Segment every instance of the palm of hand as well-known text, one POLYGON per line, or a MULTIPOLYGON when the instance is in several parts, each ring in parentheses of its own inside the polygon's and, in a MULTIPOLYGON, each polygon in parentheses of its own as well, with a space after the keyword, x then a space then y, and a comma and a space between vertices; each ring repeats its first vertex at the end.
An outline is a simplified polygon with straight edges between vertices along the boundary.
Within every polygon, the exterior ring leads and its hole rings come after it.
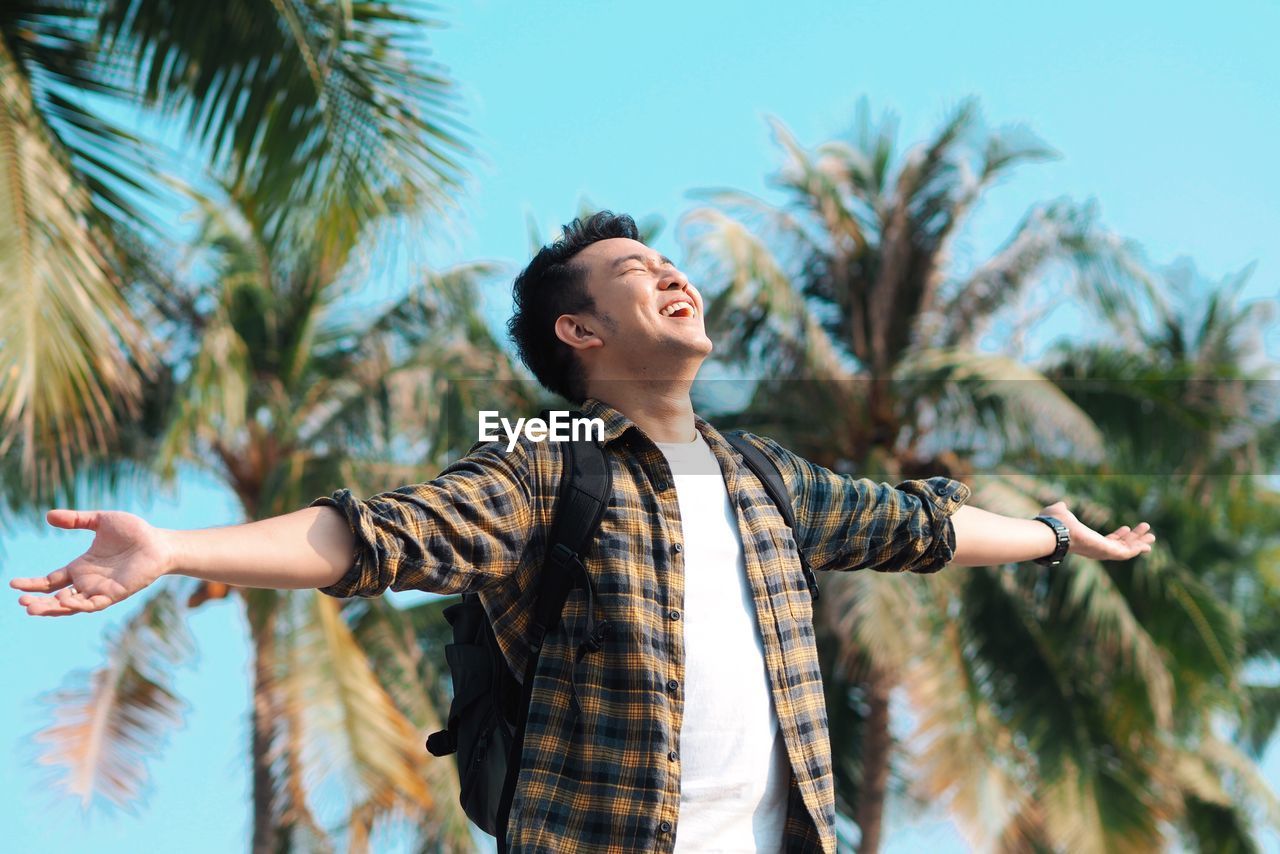
POLYGON ((83 555, 68 565, 72 583, 81 592, 90 596, 99 594, 111 596, 113 602, 123 599, 148 585, 158 577, 158 568, 162 562, 162 557, 154 539, 154 529, 138 517, 122 513, 105 514, 91 546, 83 555))
POLYGON ((19 601, 32 615, 61 616, 73 613, 99 610, 121 601, 149 585, 164 573, 167 559, 160 533, 139 517, 124 512, 97 512, 81 513, 59 510, 49 512, 49 522, 57 527, 87 529, 95 532, 94 540, 86 552, 62 568, 42 577, 13 579, 10 586, 33 593, 52 593, 52 596, 22 596, 19 601))

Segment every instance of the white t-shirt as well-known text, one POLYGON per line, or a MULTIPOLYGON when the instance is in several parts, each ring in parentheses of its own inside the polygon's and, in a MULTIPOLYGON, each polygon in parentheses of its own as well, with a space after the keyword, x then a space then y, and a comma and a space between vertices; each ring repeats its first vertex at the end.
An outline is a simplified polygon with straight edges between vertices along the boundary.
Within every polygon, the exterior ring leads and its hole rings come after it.
POLYGON ((681 796, 674 851, 780 852, 785 824, 790 768, 768 682, 762 641, 746 573, 737 519, 718 462, 701 434, 691 443, 658 445, 672 467, 682 523, 685 593, 682 609, 685 650, 684 715, 678 743, 681 760, 681 796))

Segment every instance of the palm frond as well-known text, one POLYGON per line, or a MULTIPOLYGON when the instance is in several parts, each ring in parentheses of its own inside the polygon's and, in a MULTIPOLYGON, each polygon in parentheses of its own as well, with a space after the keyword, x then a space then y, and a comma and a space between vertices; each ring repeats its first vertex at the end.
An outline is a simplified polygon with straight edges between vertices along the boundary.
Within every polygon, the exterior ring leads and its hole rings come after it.
POLYGON ((917 649, 902 682, 917 716, 910 744, 915 795, 930 804, 946 800, 953 815, 965 825, 976 848, 987 848, 999 840, 1021 851, 1036 839, 1037 828, 1028 822, 1034 810, 1035 784, 1030 772, 1034 766, 1016 736, 986 695, 984 667, 967 651, 958 623, 936 618, 950 610, 947 604, 955 598, 955 581, 948 576, 941 585, 932 585, 922 593, 931 600, 936 625, 926 627, 928 641, 917 649))
POLYGON ((1248 715, 1243 722, 1243 743, 1254 759, 1260 759, 1273 737, 1280 722, 1280 686, 1273 685, 1246 686, 1248 715))
POLYGON ((771 360, 781 361, 803 375, 837 379, 847 374, 831 338, 767 247, 738 223, 717 210, 706 208, 687 214, 685 223, 706 228, 700 244, 707 260, 714 259, 725 282, 724 288, 714 295, 708 313, 709 322, 723 341, 721 358, 731 362, 744 361, 749 365, 758 364, 763 353, 768 351, 771 360))
POLYGON ((1143 306, 1154 300, 1155 284, 1141 264, 1136 247, 1102 228, 1095 203, 1080 205, 1063 199, 1034 207, 1017 226, 1013 234, 995 254, 961 281, 946 284, 938 309, 939 341, 945 347, 972 347, 998 309, 1012 303, 1031 282, 1043 279, 1057 265, 1071 275, 1069 282, 1085 304, 1095 309, 1122 336, 1131 343, 1136 338, 1133 322, 1143 306))
MULTIPOLYGON (((1129 668, 1141 679, 1145 689, 1142 705, 1150 707, 1155 726, 1165 730, 1172 725, 1173 703, 1173 682, 1162 651, 1148 634, 1124 597, 1102 566, 1096 562, 1076 558, 1073 562, 1068 598, 1069 608, 1074 610, 1083 622, 1083 632, 1098 645, 1097 652, 1102 659, 1123 668, 1129 668)), ((1140 703, 1132 701, 1118 706, 1114 711, 1128 715, 1137 715, 1140 709, 1140 703)))
POLYGON ((181 721, 185 703, 173 692, 171 669, 188 658, 193 647, 176 594, 167 590, 154 593, 108 643, 107 663, 96 671, 70 675, 67 686, 44 696, 43 700, 51 705, 55 722, 34 737, 42 747, 38 763, 60 769, 52 774, 52 784, 89 806, 98 796, 120 806, 128 806, 137 800, 148 779, 147 761, 156 755, 166 729, 176 727, 181 721))
POLYGON ((68 488, 81 461, 104 453, 124 420, 136 415, 140 405, 141 375, 153 365, 144 346, 147 337, 130 312, 121 293, 121 274, 108 236, 101 228, 92 196, 37 108, 33 92, 4 43, 0 40, 0 305, 0 455, 18 454, 25 487, 33 503, 45 502, 68 488))
POLYGON ((1048 837, 1069 848, 1095 850, 1101 841, 1134 851, 1159 839, 1159 822, 1176 813, 1176 796, 1153 782, 1161 771, 1143 760, 1143 742, 1154 730, 1150 725, 1118 713, 1112 706, 1134 702, 1118 669, 1100 678, 1098 669, 1106 667, 1106 657, 1091 648, 1092 638, 1071 620, 1060 617, 1052 589, 1027 574, 1020 577, 978 569, 967 574, 961 599, 962 628, 969 650, 985 664, 988 697, 1034 758, 1048 837))
POLYGON ((821 223, 828 237, 838 248, 847 240, 856 248, 864 248, 868 240, 863 234, 865 218, 843 191, 847 178, 848 166, 835 157, 822 157, 815 162, 785 126, 779 120, 771 119, 770 123, 777 141, 789 158, 773 181, 779 185, 790 190, 798 203, 804 205, 812 216, 821 223))
POLYGON ((475 440, 475 412, 482 408, 525 412, 532 402, 530 385, 494 337, 481 315, 479 281, 493 274, 493 265, 469 264, 426 275, 412 291, 386 309, 369 324, 357 328, 345 323, 323 333, 302 400, 297 403, 300 443, 311 448, 344 448, 369 457, 373 452, 388 454, 388 462, 438 462, 469 447, 475 440), (416 456, 410 460, 394 453, 392 437, 396 446, 413 449, 416 456))
POLYGON ((102 0, 101 31, 104 43, 122 58, 116 84, 139 91, 147 104, 182 121, 188 134, 208 151, 234 185, 250 189, 270 244, 296 238, 323 245, 348 245, 366 224, 385 215, 443 203, 461 178, 460 156, 469 150, 461 135, 452 85, 441 65, 433 60, 424 32, 435 23, 420 5, 380 2, 353 4, 339 0, 281 0, 271 3, 236 0, 209 8, 151 0, 102 0))
MULTIPOLYGON (((912 630, 920 624, 923 616, 913 590, 900 579, 876 573, 854 572, 832 574, 826 578, 822 609, 824 621, 836 635, 849 641, 848 651, 857 650, 857 654, 888 673, 902 673, 916 650, 927 644, 927 637, 912 630)), ((853 663, 850 659, 839 662, 847 668, 853 663)))
POLYGON ((1219 772, 1229 777, 1232 787, 1245 801, 1261 808, 1262 816, 1272 829, 1280 829, 1280 796, 1263 774, 1257 765, 1230 743, 1212 736, 1205 739, 1201 746, 1201 753, 1218 768, 1219 772))
POLYGON ((1247 816, 1243 815, 1238 805, 1217 803, 1192 796, 1186 799, 1186 811, 1182 824, 1186 829, 1184 834, 1191 850, 1215 854, 1257 854, 1261 850, 1252 837, 1247 816))
POLYGON ((1104 446, 1102 434, 1092 420, 1057 385, 1030 366, 999 355, 951 349, 921 349, 900 362, 893 378, 901 388, 896 397, 916 409, 904 419, 915 427, 912 442, 927 439, 931 446, 984 453, 989 460, 1008 459, 1037 446, 1045 457, 1100 461, 1104 446))
POLYGON ((296 650, 291 671, 282 678, 287 699, 302 706, 295 710, 303 732, 303 766, 318 791, 334 785, 347 805, 368 801, 387 811, 401 809, 431 817, 442 806, 427 781, 440 774, 438 769, 427 765, 419 734, 389 696, 340 615, 337 601, 314 592, 293 594, 284 627, 286 643, 296 650))

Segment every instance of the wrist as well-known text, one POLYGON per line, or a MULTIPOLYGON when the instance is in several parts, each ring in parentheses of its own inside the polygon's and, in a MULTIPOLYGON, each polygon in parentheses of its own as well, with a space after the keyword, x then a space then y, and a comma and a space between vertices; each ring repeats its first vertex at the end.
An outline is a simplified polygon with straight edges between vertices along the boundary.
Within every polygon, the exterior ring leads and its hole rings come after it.
POLYGON ((1043 514, 1035 517, 1035 521, 1042 523, 1048 529, 1049 541, 1049 549, 1040 556, 1033 561, 1044 566, 1055 567, 1061 563, 1070 549, 1071 539, 1066 523, 1058 517, 1048 514, 1043 514))
POLYGON ((184 570, 188 568, 188 562, 186 558, 186 543, 182 531, 166 529, 156 529, 160 540, 163 557, 160 567, 160 576, 178 575, 185 574, 184 570))

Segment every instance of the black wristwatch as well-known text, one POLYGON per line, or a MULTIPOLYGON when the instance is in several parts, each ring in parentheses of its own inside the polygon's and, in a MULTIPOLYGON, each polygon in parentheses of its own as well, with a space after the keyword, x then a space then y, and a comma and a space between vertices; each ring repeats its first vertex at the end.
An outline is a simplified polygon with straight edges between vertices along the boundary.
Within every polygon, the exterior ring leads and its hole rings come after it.
POLYGON ((1039 515, 1034 518, 1048 525, 1054 532, 1057 539, 1057 545, 1052 553, 1044 557, 1033 559, 1038 564, 1051 567, 1060 565, 1070 546, 1070 536, 1066 525, 1060 520, 1055 517, 1043 515, 1039 515))

